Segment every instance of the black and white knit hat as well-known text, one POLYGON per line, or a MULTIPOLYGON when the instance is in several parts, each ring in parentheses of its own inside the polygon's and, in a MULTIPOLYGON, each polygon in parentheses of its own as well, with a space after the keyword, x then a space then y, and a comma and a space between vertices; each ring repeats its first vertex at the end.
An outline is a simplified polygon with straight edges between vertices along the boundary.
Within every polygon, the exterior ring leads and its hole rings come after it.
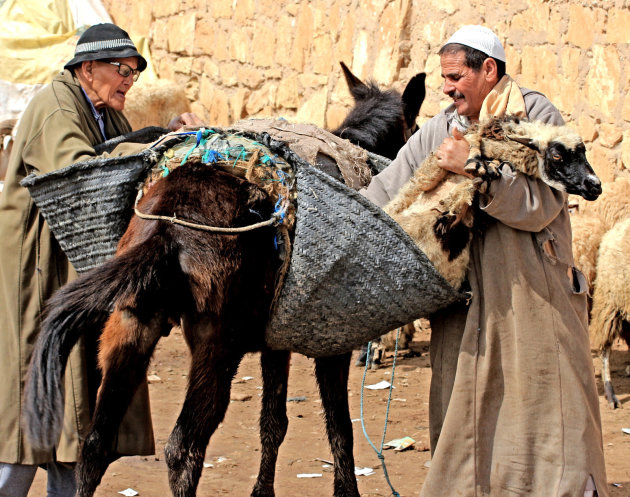
POLYGON ((147 62, 137 50, 134 44, 126 31, 111 23, 95 24, 89 28, 83 33, 79 39, 76 47, 74 57, 63 67, 67 69, 74 66, 84 61, 109 59, 116 58, 137 57, 138 61, 138 70, 142 71, 147 67, 147 62))

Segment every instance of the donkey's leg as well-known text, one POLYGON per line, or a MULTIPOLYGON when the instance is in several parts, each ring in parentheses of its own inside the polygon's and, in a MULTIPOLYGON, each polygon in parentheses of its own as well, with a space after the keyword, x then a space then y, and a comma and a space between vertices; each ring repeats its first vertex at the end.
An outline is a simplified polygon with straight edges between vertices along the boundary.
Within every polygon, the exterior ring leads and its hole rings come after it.
POLYGON ((274 497, 274 481, 278 450, 283 441, 286 434, 288 423, 286 411, 287 388, 290 359, 290 351, 264 351, 261 355, 261 366, 263 378, 263 391, 260 422, 261 458, 259 473, 251 497, 274 497))
POLYGON ((168 468, 170 487, 174 497, 195 497, 198 483, 202 471, 206 448, 211 436, 223 419, 229 403, 231 383, 244 354, 226 341, 222 343, 213 325, 198 319, 184 320, 183 329, 192 354, 189 379, 185 401, 175 426, 165 448, 165 456, 168 468))
POLYGON ((358 497, 359 495, 354 469, 352 425, 349 412, 347 388, 351 353, 336 356, 315 359, 315 370, 325 414, 326 427, 332 454, 334 459, 334 497, 358 497))
POLYGON ((76 472, 77 476, 77 496, 82 497, 92 496, 109 464, 113 460, 112 443, 125 413, 138 386, 145 377, 152 353, 159 339, 169 326, 163 316, 157 316, 146 324, 141 323, 136 316, 127 311, 115 311, 107 321, 100 342, 99 362, 103 372, 103 376, 94 413, 92 426, 84 442, 76 472))

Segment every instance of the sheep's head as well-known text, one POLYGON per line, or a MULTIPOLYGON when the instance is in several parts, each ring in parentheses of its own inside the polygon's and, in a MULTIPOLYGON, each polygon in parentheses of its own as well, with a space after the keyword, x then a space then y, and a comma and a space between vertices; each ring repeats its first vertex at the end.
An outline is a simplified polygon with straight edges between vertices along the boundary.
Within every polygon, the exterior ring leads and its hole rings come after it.
POLYGON ((520 123, 528 127, 526 135, 513 135, 508 137, 535 150, 541 157, 539 172, 542 179, 552 187, 570 194, 577 194, 588 200, 595 200, 602 192, 601 182, 590 165, 585 155, 586 149, 579 135, 566 126, 559 126, 547 125, 538 122, 534 123, 520 123))

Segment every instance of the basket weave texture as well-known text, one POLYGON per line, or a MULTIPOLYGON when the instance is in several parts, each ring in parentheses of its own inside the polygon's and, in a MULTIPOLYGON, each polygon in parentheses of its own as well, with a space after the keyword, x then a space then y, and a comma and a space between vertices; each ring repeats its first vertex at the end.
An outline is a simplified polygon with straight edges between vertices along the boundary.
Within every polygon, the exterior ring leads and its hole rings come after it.
POLYGON ((297 168, 298 204, 295 236, 289 271, 267 330, 266 342, 273 349, 290 349, 314 358, 345 353, 397 327, 433 313, 462 297, 442 277, 404 231, 385 213, 358 193, 308 165, 302 165, 297 168))
POLYGON ((101 264, 115 253, 119 241, 127 227, 132 214, 137 182, 152 165, 151 152, 145 151, 137 155, 84 161, 44 175, 31 175, 21 181, 21 185, 27 187, 31 195, 62 249, 78 273, 82 273, 101 264))

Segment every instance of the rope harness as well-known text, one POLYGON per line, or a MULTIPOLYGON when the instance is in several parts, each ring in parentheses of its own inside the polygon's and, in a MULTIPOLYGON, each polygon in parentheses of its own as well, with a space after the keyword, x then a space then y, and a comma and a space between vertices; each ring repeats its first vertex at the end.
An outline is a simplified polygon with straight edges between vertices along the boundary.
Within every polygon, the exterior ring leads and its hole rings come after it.
POLYGON ((146 214, 139 211, 137 207, 137 204, 142 197, 142 190, 140 190, 138 194, 134 208, 135 215, 142 219, 149 220, 159 220, 166 221, 193 229, 211 232, 230 234, 240 233, 278 224, 281 216, 274 214, 269 220, 260 222, 251 225, 240 227, 232 227, 234 228, 212 226, 194 223, 177 218, 176 214, 169 216, 146 214))

